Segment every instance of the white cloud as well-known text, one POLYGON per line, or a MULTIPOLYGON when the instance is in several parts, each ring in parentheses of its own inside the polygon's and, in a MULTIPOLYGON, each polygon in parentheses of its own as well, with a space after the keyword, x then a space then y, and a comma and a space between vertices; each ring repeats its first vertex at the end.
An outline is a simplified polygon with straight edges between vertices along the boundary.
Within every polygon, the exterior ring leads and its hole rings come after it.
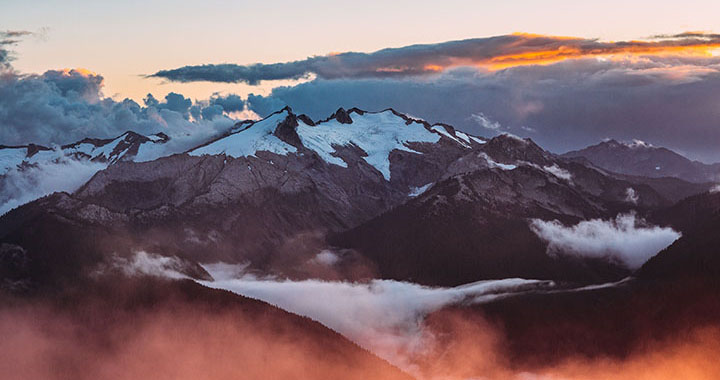
POLYGON ((213 264, 204 266, 216 281, 200 281, 205 286, 228 290, 245 296, 262 300, 294 313, 315 319, 382 357, 407 370, 413 370, 412 359, 431 349, 433 338, 422 326, 423 318, 428 314, 450 304, 483 302, 534 289, 554 289, 554 284, 549 281, 514 279, 483 281, 452 288, 433 288, 411 283, 388 280, 373 280, 367 283, 331 282, 316 280, 295 281, 264 278, 241 274, 244 268, 230 270, 228 265, 213 264))
POLYGON ((594 219, 581 222, 573 226, 566 226, 556 220, 552 221, 545 221, 537 219, 531 220, 530 227, 539 237, 548 243, 548 253, 572 255, 595 258, 607 258, 622 264, 631 269, 637 269, 650 258, 679 238, 681 234, 672 229, 646 225, 645 221, 634 214, 634 213, 618 215, 614 220, 608 220, 594 219))
POLYGON ((718 184, 714 186, 708 191, 711 193, 720 193, 720 184, 718 184))
POLYGON ((313 262, 327 266, 331 266, 337 263, 341 259, 338 255, 333 252, 329 250, 323 250, 315 256, 312 260, 313 262))
POLYGON ((637 204, 639 197, 636 192, 633 188, 630 187, 626 189, 626 196, 625 201, 629 203, 637 204))
POLYGON ((120 270, 124 274, 128 276, 152 276, 169 278, 174 279, 185 279, 189 277, 181 272, 184 265, 182 261, 175 257, 170 257, 162 256, 142 251, 138 251, 130 258, 114 257, 111 264, 111 268, 120 270))
POLYGON ((471 119, 484 128, 495 131, 502 129, 502 127, 500 123, 496 121, 490 119, 481 112, 476 114, 471 114, 471 119))
POLYGON ((106 164, 84 160, 77 160, 59 155, 56 160, 38 163, 32 166, 26 166, 21 169, 16 167, 9 170, 0 183, 0 215, 5 213, 23 204, 58 191, 73 192, 92 177, 96 172, 105 168, 106 164))

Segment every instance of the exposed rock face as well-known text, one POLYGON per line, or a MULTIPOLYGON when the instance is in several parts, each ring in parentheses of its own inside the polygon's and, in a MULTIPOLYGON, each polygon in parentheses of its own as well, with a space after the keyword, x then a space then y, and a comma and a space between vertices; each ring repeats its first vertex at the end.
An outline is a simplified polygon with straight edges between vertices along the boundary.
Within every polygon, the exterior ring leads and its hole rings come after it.
POLYGON ((344 124, 352 124, 353 120, 352 119, 349 115, 343 108, 339 108, 331 117, 332 119, 336 119, 339 123, 344 124))
POLYGON ((616 280, 629 274, 628 270, 605 262, 564 257, 554 257, 547 254, 545 245, 529 228, 528 219, 558 220, 569 225, 592 218, 612 218, 619 213, 640 207, 649 209, 664 205, 663 198, 648 186, 637 186, 640 205, 627 203, 624 192, 631 183, 601 174, 593 169, 555 157, 537 148, 531 143, 507 141, 514 138, 501 136, 491 140, 477 152, 462 157, 450 165, 449 176, 435 184, 419 196, 353 229, 334 235, 331 241, 338 246, 357 249, 377 262, 383 276, 429 284, 456 285, 480 279, 513 277, 538 278, 585 282, 596 282, 616 280), (489 158, 489 152, 517 164, 499 163, 489 158), (515 149, 518 144, 526 144, 530 152, 515 149), (510 149, 499 151, 499 145, 510 149), (536 164, 525 159, 537 159, 536 164))
POLYGON ((451 162, 474 148, 432 131, 429 125, 397 116, 394 112, 370 113, 355 111, 345 115, 357 119, 353 124, 334 125, 335 119, 319 123, 307 123, 287 108, 262 121, 246 123, 234 133, 204 145, 188 153, 146 162, 119 161, 97 174, 74 194, 61 194, 43 199, 7 215, 2 239, 24 243, 33 252, 51 252, 59 249, 48 241, 29 241, 26 228, 39 222, 34 216, 45 221, 48 235, 61 231, 74 251, 89 268, 109 254, 127 256, 140 249, 200 261, 250 262, 257 269, 285 272, 305 261, 325 246, 323 234, 354 227, 400 204, 409 198, 410 189, 438 180, 451 162), (83 236, 93 230, 94 242, 83 236), (289 242, 304 241, 298 246, 288 247, 289 242), (339 128, 355 128, 332 135, 339 128))

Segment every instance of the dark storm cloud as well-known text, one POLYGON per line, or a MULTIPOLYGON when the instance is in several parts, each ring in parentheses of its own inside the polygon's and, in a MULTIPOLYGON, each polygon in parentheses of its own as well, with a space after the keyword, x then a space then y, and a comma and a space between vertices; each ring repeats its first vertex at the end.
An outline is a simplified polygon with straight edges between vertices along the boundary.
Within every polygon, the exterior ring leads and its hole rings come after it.
POLYGON ((305 61, 299 61, 286 63, 268 64, 257 64, 244 66, 232 64, 209 64, 197 66, 188 66, 170 70, 162 70, 152 75, 153 76, 180 82, 207 81, 214 82, 228 82, 232 83, 241 82, 245 82, 252 85, 256 85, 262 80, 298 79, 307 75, 312 65, 310 62, 316 60, 313 58, 305 61))
POLYGON ((181 82, 203 81, 236 83, 242 82, 254 85, 264 80, 295 79, 303 78, 313 74, 322 79, 403 77, 432 74, 456 66, 481 66, 494 69, 531 64, 558 62, 564 60, 619 54, 641 55, 668 54, 720 47, 720 36, 711 34, 687 33, 678 35, 659 37, 649 41, 632 41, 604 42, 592 39, 519 34, 445 42, 436 44, 425 44, 385 49, 370 53, 349 52, 308 58, 304 60, 282 63, 242 65, 232 64, 210 64, 195 66, 186 66, 174 69, 159 71, 149 76, 181 82))
POLYGON ((584 59, 539 66, 523 66, 492 72, 466 68, 453 69, 431 78, 362 79, 316 80, 291 87, 278 87, 268 96, 250 95, 247 106, 262 116, 287 105, 316 119, 325 117, 341 106, 377 110, 389 107, 435 122, 446 122, 466 131, 486 136, 504 132, 531 137, 544 147, 560 152, 595 143, 609 137, 622 140, 641 139, 657 145, 668 146, 692 157, 712 161, 720 161, 720 107, 720 58, 649 57, 644 59, 612 60, 584 59))

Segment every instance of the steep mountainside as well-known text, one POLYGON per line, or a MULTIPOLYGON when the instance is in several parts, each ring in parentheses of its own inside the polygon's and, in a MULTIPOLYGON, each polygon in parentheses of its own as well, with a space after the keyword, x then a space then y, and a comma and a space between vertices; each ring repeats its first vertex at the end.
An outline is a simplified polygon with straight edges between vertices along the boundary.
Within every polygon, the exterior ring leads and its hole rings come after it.
MULTIPOLYGON (((632 359, 632 355, 652 347, 676 344, 680 346, 707 336, 712 345, 704 347, 707 351, 720 349, 716 336, 720 328, 720 238, 717 233, 720 228, 720 193, 706 193, 691 198, 663 211, 662 216, 683 231, 683 236, 652 258, 633 274, 633 278, 618 285, 585 291, 522 295, 472 307, 460 307, 438 312, 438 316, 451 312, 457 312, 469 319, 481 316, 502 331, 508 354, 514 364, 528 368, 545 366, 575 357, 632 359)), ((427 320, 436 334, 442 334, 446 327, 432 324, 436 316, 432 316, 427 320)))
POLYGON ((0 291, 0 328, 3 338, 0 342, 4 379, 102 379, 122 380, 155 378, 162 379, 237 379, 365 379, 412 380, 410 376, 317 322, 279 309, 266 303, 222 291, 210 289, 188 280, 173 281, 154 277, 111 275, 106 273, 95 278, 44 294, 21 298, 3 296, 0 291), (7 363, 18 364, 8 369, 7 363))
POLYGON ((553 156, 529 141, 507 136, 500 136, 491 140, 475 153, 470 153, 451 165, 445 178, 414 199, 357 227, 333 236, 332 242, 340 247, 356 249, 377 262, 383 276, 431 284, 456 285, 479 279, 512 277, 541 278, 587 282, 609 281, 626 276, 629 271, 605 262, 547 255, 546 246, 530 228, 528 219, 558 220, 569 225, 592 218, 611 218, 621 212, 656 208, 664 204, 663 198, 649 186, 635 184, 607 176, 597 170, 553 156), (628 199, 628 189, 632 189, 635 198, 628 199))
POLYGON ((327 231, 341 231, 355 226, 405 201, 419 188, 440 178, 457 158, 481 146, 485 141, 453 130, 450 126, 432 126, 389 110, 377 113, 338 110, 330 119, 316 123, 285 108, 261 121, 244 123, 238 131, 183 154, 140 163, 119 162, 100 172, 73 195, 57 194, 13 211, 0 220, 3 241, 14 244, 43 259, 38 263, 48 263, 58 249, 57 242, 39 236, 61 236, 71 254, 89 266, 109 255, 126 255, 141 250, 177 256, 196 261, 250 262, 257 269, 285 272, 296 269, 320 251, 324 243, 322 237, 327 231))

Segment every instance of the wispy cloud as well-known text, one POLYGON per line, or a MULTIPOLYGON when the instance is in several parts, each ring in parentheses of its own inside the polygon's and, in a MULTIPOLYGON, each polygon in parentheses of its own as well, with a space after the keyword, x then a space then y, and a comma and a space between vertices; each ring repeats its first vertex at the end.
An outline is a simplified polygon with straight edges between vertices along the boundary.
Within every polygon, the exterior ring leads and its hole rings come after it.
POLYGON ((471 119, 483 128, 493 131, 497 131, 501 129, 502 126, 496 121, 491 120, 481 112, 477 113, 471 114, 471 119))

